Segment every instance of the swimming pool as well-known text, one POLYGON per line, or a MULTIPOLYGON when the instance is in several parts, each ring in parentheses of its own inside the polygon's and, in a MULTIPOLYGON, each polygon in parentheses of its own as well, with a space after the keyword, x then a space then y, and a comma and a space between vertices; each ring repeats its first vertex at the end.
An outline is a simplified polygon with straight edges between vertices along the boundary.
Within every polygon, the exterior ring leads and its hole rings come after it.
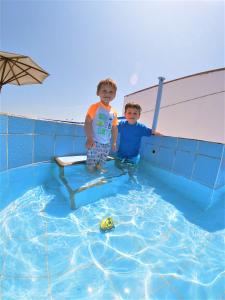
MULTIPOLYGON (((156 300, 167 299, 202 299, 224 299, 225 266, 224 255, 225 246, 224 195, 220 196, 213 206, 205 207, 198 203, 193 194, 192 186, 179 177, 151 166, 146 163, 141 164, 135 183, 125 175, 98 187, 100 191, 104 191, 104 197, 89 204, 85 203, 76 210, 71 210, 65 189, 58 179, 58 166, 53 163, 43 163, 14 169, 1 173, 0 251, 1 281, 0 299, 27 299, 129 299, 133 300, 150 299, 156 300), (115 223, 115 229, 107 233, 100 233, 99 224, 105 216, 112 216, 115 223)), ((83 165, 70 167, 65 175, 73 182, 79 179, 82 172, 84 181, 103 175, 88 175, 83 165)), ((90 187, 87 197, 91 203, 93 191, 90 187)), ((206 194, 199 189, 199 196, 206 194)), ((110 172, 115 168, 110 164, 110 172)))

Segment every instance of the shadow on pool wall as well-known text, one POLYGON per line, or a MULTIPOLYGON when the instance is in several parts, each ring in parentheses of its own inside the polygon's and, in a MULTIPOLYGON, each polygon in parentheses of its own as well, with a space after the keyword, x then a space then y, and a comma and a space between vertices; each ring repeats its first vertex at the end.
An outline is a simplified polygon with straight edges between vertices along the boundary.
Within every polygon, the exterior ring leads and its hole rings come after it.
POLYGON ((144 160, 142 160, 140 166, 139 171, 143 184, 147 184, 153 188, 154 193, 159 195, 162 199, 176 207, 188 221, 209 232, 214 232, 222 230, 225 228, 225 222, 224 213, 225 203, 224 198, 225 192, 225 188, 223 188, 223 198, 221 194, 217 200, 212 206, 205 206, 205 203, 209 203, 213 194, 213 190, 203 186, 201 184, 195 183, 181 176, 169 172, 153 166, 144 160), (203 203, 202 199, 207 200, 203 203))

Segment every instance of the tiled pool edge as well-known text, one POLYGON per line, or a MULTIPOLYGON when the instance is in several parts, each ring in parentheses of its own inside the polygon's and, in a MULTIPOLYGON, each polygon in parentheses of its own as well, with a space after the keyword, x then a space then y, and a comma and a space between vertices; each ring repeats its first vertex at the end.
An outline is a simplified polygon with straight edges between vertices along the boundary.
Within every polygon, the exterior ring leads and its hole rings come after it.
MULTIPOLYGON (((5 114, 0 114, 0 171, 2 171, 26 165, 42 162, 50 162, 54 156, 61 156, 83 154, 86 152, 85 145, 85 134, 83 126, 72 123, 45 120, 33 119, 22 117, 12 116, 5 114)), ((223 144, 179 138, 162 136, 143 137, 141 149, 141 155, 143 159, 151 164, 166 170, 174 174, 180 175, 190 180, 204 185, 210 188, 217 189, 225 186, 225 145, 223 144)))
POLYGON ((160 168, 155 165, 150 164, 149 162, 143 159, 140 165, 141 170, 148 173, 149 179, 149 185, 151 185, 151 178, 155 179, 166 187, 172 191, 176 191, 176 193, 180 194, 182 201, 189 202, 195 203, 198 207, 204 210, 204 211, 211 207, 219 201, 221 200, 225 200, 225 186, 215 189, 211 188, 207 186, 192 180, 188 179, 181 175, 176 174, 164 169, 160 168))
POLYGON ((223 144, 181 138, 157 136, 153 136, 149 137, 143 138, 141 148, 141 158, 155 166, 157 166, 174 174, 183 176, 192 181, 197 182, 212 189, 217 189, 223 187, 225 184, 225 145, 223 144))
POLYGON ((81 125, 56 121, 32 119, 21 117, 9 116, 5 114, 1 114, 0 117, 0 171, 40 162, 50 162, 54 156, 61 156, 81 154, 85 153, 85 138, 84 127, 81 125))

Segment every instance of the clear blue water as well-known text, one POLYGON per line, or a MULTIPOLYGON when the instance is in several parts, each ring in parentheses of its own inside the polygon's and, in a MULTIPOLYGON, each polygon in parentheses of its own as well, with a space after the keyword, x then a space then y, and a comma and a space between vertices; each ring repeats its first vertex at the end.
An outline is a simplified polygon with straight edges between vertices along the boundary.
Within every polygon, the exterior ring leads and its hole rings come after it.
MULTIPOLYGON (((204 209, 182 193, 176 191, 169 181, 164 177, 162 181, 152 172, 143 168, 137 173, 137 182, 131 182, 128 178, 118 179, 104 185, 104 189, 108 188, 109 194, 98 201, 71 211, 68 200, 62 192, 62 187, 57 179, 57 167, 52 164, 43 164, 33 167, 24 167, 1 174, 0 211, 0 299, 36 299, 40 300, 55 299, 71 299, 119 300, 123 299, 138 300, 148 299, 157 300, 221 300, 225 298, 224 290, 225 282, 225 246, 224 197, 208 209, 204 209), (100 233, 99 224, 103 218, 108 216, 114 217, 115 229, 107 233, 100 233)), ((91 178, 85 171, 84 166, 70 168, 67 175, 73 181, 80 180, 81 173, 84 181, 91 178)), ((93 192, 90 188, 88 195, 91 202, 93 192)), ((90 175, 92 179, 97 175, 90 175)))

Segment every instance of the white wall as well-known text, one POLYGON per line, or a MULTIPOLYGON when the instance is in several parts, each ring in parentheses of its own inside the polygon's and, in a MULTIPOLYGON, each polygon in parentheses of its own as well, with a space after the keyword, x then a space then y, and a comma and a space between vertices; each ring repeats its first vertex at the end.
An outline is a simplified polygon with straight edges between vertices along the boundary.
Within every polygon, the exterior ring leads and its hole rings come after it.
MULTIPOLYGON (((164 83, 161 105, 158 122, 157 130, 165 135, 210 141, 221 143, 225 143, 225 68, 214 70, 193 75, 164 83)), ((125 96, 124 101, 124 105, 128 102, 135 102, 140 104, 142 108, 141 122, 151 127, 154 113, 154 109, 158 86, 154 86, 147 89, 125 96)))

